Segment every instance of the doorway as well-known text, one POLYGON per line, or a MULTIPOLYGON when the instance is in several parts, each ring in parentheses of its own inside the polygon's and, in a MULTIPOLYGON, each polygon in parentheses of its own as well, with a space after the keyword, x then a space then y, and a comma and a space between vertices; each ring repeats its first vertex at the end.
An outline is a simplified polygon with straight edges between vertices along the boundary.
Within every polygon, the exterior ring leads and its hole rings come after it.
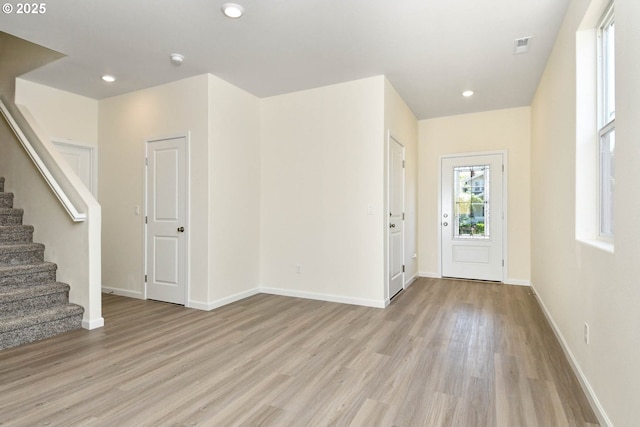
POLYGON ((188 221, 188 164, 187 160, 188 136, 182 136, 150 140, 146 141, 146 157, 145 161, 146 173, 145 200, 146 246, 146 298, 185 305, 187 300, 188 285, 187 280, 189 226, 188 221))
POLYGON ((448 277, 502 282, 504 278, 505 202, 504 153, 483 153, 463 156, 446 156, 441 159, 441 194, 440 231, 441 271, 443 277, 448 277))
POLYGON ((404 206, 405 198, 405 147, 392 136, 388 136, 388 208, 389 212, 388 217, 387 237, 388 247, 388 295, 390 300, 404 288, 405 264, 405 256, 404 252, 405 232, 404 206))

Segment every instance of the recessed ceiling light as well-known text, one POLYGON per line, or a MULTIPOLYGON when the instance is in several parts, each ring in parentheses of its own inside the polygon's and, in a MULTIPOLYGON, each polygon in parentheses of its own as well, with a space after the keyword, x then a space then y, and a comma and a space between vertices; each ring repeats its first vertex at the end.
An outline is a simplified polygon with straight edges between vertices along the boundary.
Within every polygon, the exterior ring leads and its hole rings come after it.
POLYGON ((244 13, 244 8, 240 5, 233 3, 225 3, 222 7, 222 11, 224 15, 230 18, 236 19, 241 17, 244 13))
POLYGON ((180 54, 176 53, 174 53, 170 55, 170 61, 175 65, 181 65, 184 60, 184 56, 180 54))
POLYGON ((461 94, 465 97, 470 97, 475 93, 471 90, 466 90, 461 94))
POLYGON ((106 74, 102 76, 102 80, 109 83, 112 83, 116 81, 116 77, 112 75, 106 74))
POLYGON ((530 44, 531 39, 532 37, 530 36, 529 36, 517 39, 514 40, 514 53, 517 54, 524 53, 528 52, 530 44))

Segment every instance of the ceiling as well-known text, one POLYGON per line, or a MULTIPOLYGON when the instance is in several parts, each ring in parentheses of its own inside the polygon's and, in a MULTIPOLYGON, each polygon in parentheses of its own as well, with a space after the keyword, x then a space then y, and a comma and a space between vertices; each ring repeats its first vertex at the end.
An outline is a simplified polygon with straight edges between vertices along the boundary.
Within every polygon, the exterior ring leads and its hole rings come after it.
POLYGON ((221 6, 226 0, 54 0, 46 3, 46 13, 37 15, 0 14, 0 30, 65 54, 65 58, 24 75, 29 80, 96 99, 100 99, 204 73, 211 73, 259 97, 266 97, 383 74, 387 77, 419 119, 530 105, 570 0, 234 0, 244 6, 246 13, 242 18, 233 20, 222 15, 221 6), (514 55, 514 39, 532 36, 528 53, 514 55), (186 57, 182 65, 176 66, 168 60, 174 51, 186 57), (107 72, 118 77, 115 83, 107 84, 99 78, 107 72), (476 94, 468 99, 460 96, 464 89, 473 89, 476 94))

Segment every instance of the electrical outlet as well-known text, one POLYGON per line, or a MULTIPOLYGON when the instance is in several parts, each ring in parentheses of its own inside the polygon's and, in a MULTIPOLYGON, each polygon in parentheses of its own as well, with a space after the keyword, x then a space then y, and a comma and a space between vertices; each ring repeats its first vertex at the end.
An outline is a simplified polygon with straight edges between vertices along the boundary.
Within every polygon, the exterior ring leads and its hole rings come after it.
POLYGON ((585 321, 584 326, 584 340, 586 344, 589 344, 590 340, 590 334, 588 322, 587 324, 585 321))
POLYGON ((302 271, 301 264, 297 264, 296 267, 296 273, 298 274, 302 274, 302 271))

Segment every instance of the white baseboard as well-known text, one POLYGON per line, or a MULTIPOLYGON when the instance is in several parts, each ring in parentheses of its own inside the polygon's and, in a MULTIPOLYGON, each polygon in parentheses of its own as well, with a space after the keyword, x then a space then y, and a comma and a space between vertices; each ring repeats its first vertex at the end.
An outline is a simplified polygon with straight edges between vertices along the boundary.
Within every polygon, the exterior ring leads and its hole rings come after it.
POLYGON ((404 289, 406 289, 412 285, 418 278, 419 276, 417 272, 416 274, 411 277, 404 285, 404 289))
POLYGON ((102 293, 111 294, 133 298, 139 299, 143 299, 143 293, 139 291, 135 291, 118 288, 106 287, 102 287, 102 293))
POLYGON ((378 308, 386 308, 385 300, 375 300, 340 296, 328 294, 324 294, 309 292, 277 288, 265 287, 261 287, 259 292, 269 294, 301 298, 333 302, 378 308))
POLYGON ((100 317, 96 319, 83 319, 82 322, 82 328, 85 329, 90 330, 100 328, 104 326, 104 317, 100 317))
MULTIPOLYGON (((505 284, 521 286, 531 286, 531 282, 527 280, 509 278, 504 281, 505 284)), ((420 277, 427 278, 442 278, 442 277, 439 273, 427 272, 419 272, 418 276, 420 277)))
POLYGON ((442 278, 442 277, 439 273, 427 272, 419 272, 419 277, 430 278, 442 278))
POLYGON ((257 288, 252 289, 210 302, 202 302, 198 301, 190 300, 188 304, 188 307, 201 310, 210 311, 223 306, 249 297, 260 293, 260 290, 257 288))
POLYGON ((535 296, 541 307, 544 314, 559 342, 578 380, 590 404, 602 427, 614 427, 606 413, 589 382, 572 352, 558 327, 546 306, 532 283, 530 286, 533 290, 535 296))
POLYGON ((504 284, 510 285, 523 286, 530 287, 532 283, 528 280, 516 279, 509 278, 505 279, 504 284))
MULTIPOLYGON (((261 293, 325 301, 379 308, 385 308, 387 305, 384 300, 376 300, 347 297, 335 295, 307 292, 277 288, 265 287, 260 287, 241 292, 215 301, 205 302, 193 300, 189 300, 187 307, 201 310, 210 311, 217 308, 243 299, 261 293)), ((102 292, 128 297, 143 299, 142 292, 126 290, 118 288, 103 287, 102 292)), ((413 283, 414 277, 409 284, 413 283)))

